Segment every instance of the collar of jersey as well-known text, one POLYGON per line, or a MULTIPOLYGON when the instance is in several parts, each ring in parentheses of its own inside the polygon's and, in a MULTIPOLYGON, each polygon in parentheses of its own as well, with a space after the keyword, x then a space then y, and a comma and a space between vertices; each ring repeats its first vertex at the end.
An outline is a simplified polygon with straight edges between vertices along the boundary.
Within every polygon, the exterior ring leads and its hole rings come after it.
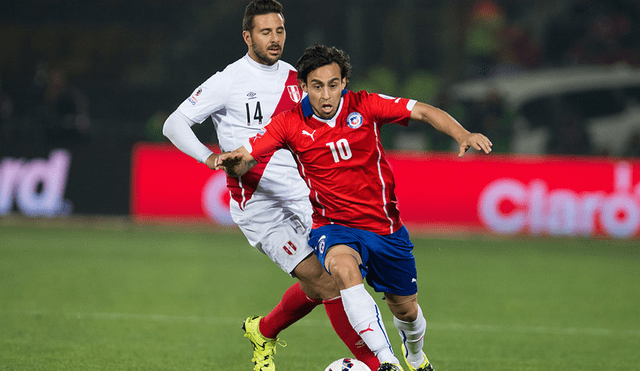
MULTIPOLYGON (((307 95, 302 100, 300 104, 304 115, 306 117, 313 115, 316 120, 326 123, 333 127, 335 126, 335 120, 338 116, 341 110, 343 102, 343 100, 341 97, 340 105, 334 117, 330 119, 323 119, 314 114, 313 109, 311 105, 309 100, 309 96, 307 95)), ((341 96, 343 97, 347 92, 347 89, 343 89, 341 96)))
POLYGON ((244 57, 247 62, 252 66, 259 69, 266 71, 273 71, 278 70, 279 65, 279 61, 270 66, 268 65, 261 64, 257 62, 250 57, 248 53, 244 55, 244 57))

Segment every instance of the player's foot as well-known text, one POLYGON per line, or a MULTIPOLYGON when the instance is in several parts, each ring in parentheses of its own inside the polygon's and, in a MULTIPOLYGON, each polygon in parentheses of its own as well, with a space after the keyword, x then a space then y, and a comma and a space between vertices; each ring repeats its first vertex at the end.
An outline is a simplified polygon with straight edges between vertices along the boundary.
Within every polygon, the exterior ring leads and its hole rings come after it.
POLYGON ((404 344, 401 345, 403 355, 405 359, 405 361, 410 371, 434 371, 433 367, 430 363, 423 351, 424 360, 420 366, 416 368, 413 367, 408 361, 406 357, 407 352, 404 346, 404 344))
POLYGON ((388 362, 384 362, 382 363, 381 363, 377 371, 403 371, 402 367, 400 365, 388 362))
MULTIPOLYGON (((275 371, 275 366, 273 358, 276 352, 276 347, 278 339, 270 339, 263 336, 259 329, 259 324, 262 317, 260 316, 253 316, 246 319, 241 327, 246 331, 244 337, 247 337, 252 343, 254 352, 253 353, 254 371, 275 371)), ((286 346, 286 343, 282 343, 281 346, 286 346)))

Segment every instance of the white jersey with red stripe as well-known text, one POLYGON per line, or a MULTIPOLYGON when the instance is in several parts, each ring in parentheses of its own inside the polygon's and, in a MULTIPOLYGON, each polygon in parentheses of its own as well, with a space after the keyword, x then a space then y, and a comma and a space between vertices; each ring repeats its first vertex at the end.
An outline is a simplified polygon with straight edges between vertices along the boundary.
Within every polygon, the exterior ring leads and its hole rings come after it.
MULTIPOLYGON (((199 86, 188 99, 181 103, 177 110, 191 120, 200 124, 210 116, 215 126, 221 151, 231 151, 241 146, 247 139, 257 134, 269 121, 272 116, 284 111, 292 109, 301 99, 303 94, 297 84, 297 74, 293 66, 281 60, 271 66, 263 65, 256 62, 247 55, 229 65, 222 71, 216 73, 199 86)), ((308 198, 309 190, 299 175, 296 164, 290 152, 285 149, 274 153, 272 157, 259 166, 255 167, 241 178, 227 178, 227 184, 232 197, 243 210, 249 203, 262 200, 284 201, 304 199, 308 198)))
POLYGON ((328 121, 315 116, 307 96, 294 110, 274 117, 264 130, 244 145, 258 162, 265 161, 274 151, 290 147, 299 165, 300 172, 311 190, 310 198, 314 209, 313 218, 314 228, 329 224, 337 224, 385 235, 396 232, 402 225, 394 192, 395 183, 392 171, 386 160, 380 139, 380 127, 386 123, 397 123, 407 126, 415 100, 390 97, 371 93, 344 91, 336 116, 328 121))

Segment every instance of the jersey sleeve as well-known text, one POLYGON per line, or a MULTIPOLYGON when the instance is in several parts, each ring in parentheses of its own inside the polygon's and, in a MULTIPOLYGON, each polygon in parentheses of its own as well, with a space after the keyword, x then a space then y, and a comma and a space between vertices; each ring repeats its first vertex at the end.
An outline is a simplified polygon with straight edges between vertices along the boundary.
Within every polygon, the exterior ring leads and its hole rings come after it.
POLYGON ((229 83, 226 73, 221 72, 217 72, 194 90, 192 94, 180 104, 177 110, 192 121, 200 123, 204 121, 213 113, 224 109, 229 83))
POLYGON ((368 106, 371 114, 377 122, 384 124, 389 123, 397 123, 404 126, 407 126, 410 119, 411 111, 416 103, 416 101, 412 99, 393 97, 381 94, 373 93, 366 93, 364 97, 368 102, 368 106))
POLYGON ((254 137, 248 139, 244 146, 255 160, 260 163, 271 156, 277 149, 287 148, 287 121, 285 118, 289 112, 285 112, 272 118, 269 123, 262 128, 254 137))
POLYGON ((179 149, 184 153, 203 163, 207 161, 206 160, 213 152, 199 140, 191 128, 192 122, 178 111, 174 111, 167 119, 163 126, 163 134, 179 149))

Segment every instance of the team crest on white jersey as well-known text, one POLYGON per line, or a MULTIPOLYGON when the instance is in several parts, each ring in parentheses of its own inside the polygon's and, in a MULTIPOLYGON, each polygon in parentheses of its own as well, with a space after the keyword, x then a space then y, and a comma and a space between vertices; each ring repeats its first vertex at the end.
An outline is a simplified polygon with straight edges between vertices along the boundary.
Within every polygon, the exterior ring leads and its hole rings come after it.
POLYGON ((286 87, 288 91, 290 97, 292 101, 296 103, 300 102, 301 98, 302 98, 302 94, 299 87, 296 85, 287 85, 286 87))
POLYGON ((363 118, 361 114, 357 112, 353 112, 348 115, 347 120, 347 124, 350 128, 355 129, 359 128, 363 123, 363 118))

